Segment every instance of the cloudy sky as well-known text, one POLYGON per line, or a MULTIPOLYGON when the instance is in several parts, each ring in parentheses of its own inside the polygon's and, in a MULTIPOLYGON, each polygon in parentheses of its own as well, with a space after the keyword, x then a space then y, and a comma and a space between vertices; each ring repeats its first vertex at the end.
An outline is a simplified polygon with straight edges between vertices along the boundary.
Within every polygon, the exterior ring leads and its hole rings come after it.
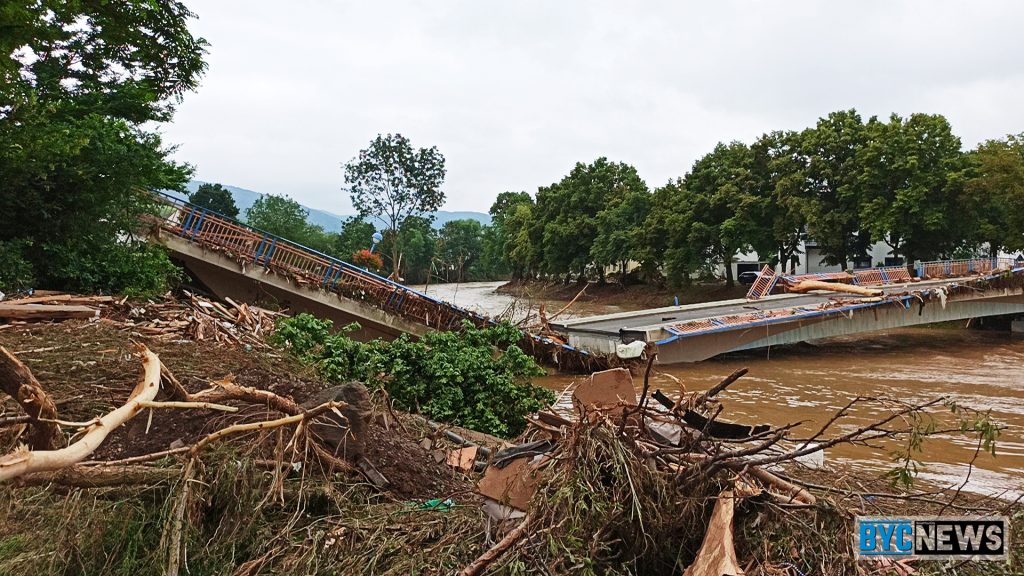
POLYGON ((352 212, 340 168, 378 133, 401 132, 417 146, 436 145, 447 158, 447 209, 486 211, 499 191, 536 189, 559 179, 577 162, 603 156, 633 164, 652 188, 682 174, 718 141, 750 141, 770 129, 802 129, 830 111, 855 107, 865 116, 922 112, 946 114, 968 148, 978 141, 1024 131, 1024 2, 919 0, 631 2, 577 1, 467 1, 184 0, 199 16, 191 28, 210 42, 209 68, 199 92, 187 96, 173 123, 163 129, 168 142, 180 145, 175 157, 196 165, 198 179, 289 195, 310 206, 337 212, 352 212))

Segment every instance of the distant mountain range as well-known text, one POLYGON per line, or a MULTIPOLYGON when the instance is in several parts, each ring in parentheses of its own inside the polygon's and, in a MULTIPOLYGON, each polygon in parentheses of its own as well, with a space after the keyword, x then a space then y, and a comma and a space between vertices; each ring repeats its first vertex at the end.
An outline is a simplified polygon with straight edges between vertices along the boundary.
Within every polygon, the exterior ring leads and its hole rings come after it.
MULTIPOLYGON (((317 225, 329 232, 337 232, 341 230, 342 221, 353 215, 341 215, 303 205, 309 213, 308 219, 310 223, 317 225)), ((433 224, 435 228, 440 228, 448 221, 464 219, 474 219, 488 226, 491 222, 490 214, 468 211, 453 212, 449 211, 438 211, 434 213, 435 219, 433 224)), ((226 184, 221 184, 231 192, 235 203, 240 211, 240 215, 244 217, 246 210, 259 198, 266 194, 226 184)), ((186 186, 187 190, 191 193, 204 183, 203 181, 192 180, 186 186)), ((169 192, 167 193, 185 200, 189 199, 180 193, 169 192)))

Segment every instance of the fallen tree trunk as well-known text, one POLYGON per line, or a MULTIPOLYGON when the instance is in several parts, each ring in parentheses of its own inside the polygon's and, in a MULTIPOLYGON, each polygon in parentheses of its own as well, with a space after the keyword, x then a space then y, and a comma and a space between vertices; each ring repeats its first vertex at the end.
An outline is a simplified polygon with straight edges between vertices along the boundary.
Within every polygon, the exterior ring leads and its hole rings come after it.
POLYGON ((819 290, 852 294, 871 297, 878 297, 884 294, 883 290, 841 283, 834 283, 815 280, 804 280, 796 284, 788 286, 787 291, 797 293, 804 293, 815 290, 819 290))
POLYGON ((86 306, 72 305, 17 304, 0 304, 0 318, 22 320, 35 320, 39 321, 46 320, 86 319, 99 317, 100 313, 98 309, 86 306))
POLYGON ((54 421, 58 418, 56 406, 28 368, 6 348, 0 347, 0 389, 16 400, 28 416, 33 430, 29 436, 29 446, 36 450, 50 450, 58 448, 62 443, 61 427, 54 421))
POLYGON ((30 451, 22 447, 0 458, 0 481, 6 481, 30 473, 57 470, 68 467, 83 460, 98 448, 103 441, 112 431, 138 414, 143 408, 142 402, 154 400, 159 390, 161 366, 158 356, 140 344, 140 352, 143 362, 143 376, 124 405, 103 416, 94 424, 85 429, 83 435, 78 441, 63 449, 53 450, 30 451))
POLYGON ((67 468, 52 472, 41 472, 23 475, 16 480, 18 487, 43 486, 53 484, 83 488, 98 488, 131 485, 152 485, 173 480, 180 476, 180 470, 176 468, 164 468, 136 465, 90 466, 73 465, 67 468))

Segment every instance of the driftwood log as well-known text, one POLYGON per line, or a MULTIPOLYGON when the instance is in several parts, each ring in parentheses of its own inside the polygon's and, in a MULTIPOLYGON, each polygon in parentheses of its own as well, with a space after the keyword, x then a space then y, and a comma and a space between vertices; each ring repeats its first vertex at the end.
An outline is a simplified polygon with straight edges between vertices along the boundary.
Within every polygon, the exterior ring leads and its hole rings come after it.
POLYGON ((22 487, 33 486, 58 485, 83 488, 97 488, 133 485, 153 485, 178 479, 181 474, 180 469, 173 467, 160 467, 137 465, 105 465, 95 466, 73 465, 67 468, 50 472, 41 472, 24 475, 16 479, 17 485, 22 487))
POLYGON ((58 448, 62 444, 61 427, 54 421, 58 418, 55 404, 26 366, 6 348, 0 347, 0 390, 10 395, 28 415, 31 426, 31 432, 28 437, 28 445, 35 450, 50 450, 58 448))
POLYGON ((143 375, 125 404, 101 417, 94 423, 85 429, 80 439, 64 449, 28 451, 24 446, 0 458, 0 481, 5 481, 30 473, 59 470, 80 462, 96 450, 111 432, 132 418, 144 409, 144 402, 154 400, 160 388, 160 361, 157 355, 144 346, 139 345, 143 363, 143 375))
POLYGON ((884 295, 883 290, 841 283, 834 283, 815 280, 804 280, 793 285, 788 286, 788 292, 803 293, 816 290, 846 293, 871 297, 876 297, 884 295))

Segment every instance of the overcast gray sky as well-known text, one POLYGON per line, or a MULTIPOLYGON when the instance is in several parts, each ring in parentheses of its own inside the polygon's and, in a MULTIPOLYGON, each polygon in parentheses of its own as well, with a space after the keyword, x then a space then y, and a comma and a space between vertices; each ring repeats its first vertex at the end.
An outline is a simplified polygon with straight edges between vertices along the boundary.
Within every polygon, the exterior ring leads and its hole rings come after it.
POLYGON ((589 162, 600 156, 633 164, 652 188, 683 174, 719 141, 750 141, 770 129, 802 129, 830 111, 855 107, 865 116, 922 112, 946 114, 968 148, 985 139, 1024 131, 1024 1, 711 1, 697 2, 467 1, 184 0, 199 16, 192 29, 210 42, 209 68, 199 92, 187 95, 172 124, 163 129, 167 142, 180 145, 175 157, 196 165, 198 179, 289 195, 310 206, 337 212, 352 212, 340 168, 378 133, 401 132, 417 146, 437 145, 447 159, 446 209, 486 211, 499 191, 536 189, 562 178, 577 161, 589 162))

